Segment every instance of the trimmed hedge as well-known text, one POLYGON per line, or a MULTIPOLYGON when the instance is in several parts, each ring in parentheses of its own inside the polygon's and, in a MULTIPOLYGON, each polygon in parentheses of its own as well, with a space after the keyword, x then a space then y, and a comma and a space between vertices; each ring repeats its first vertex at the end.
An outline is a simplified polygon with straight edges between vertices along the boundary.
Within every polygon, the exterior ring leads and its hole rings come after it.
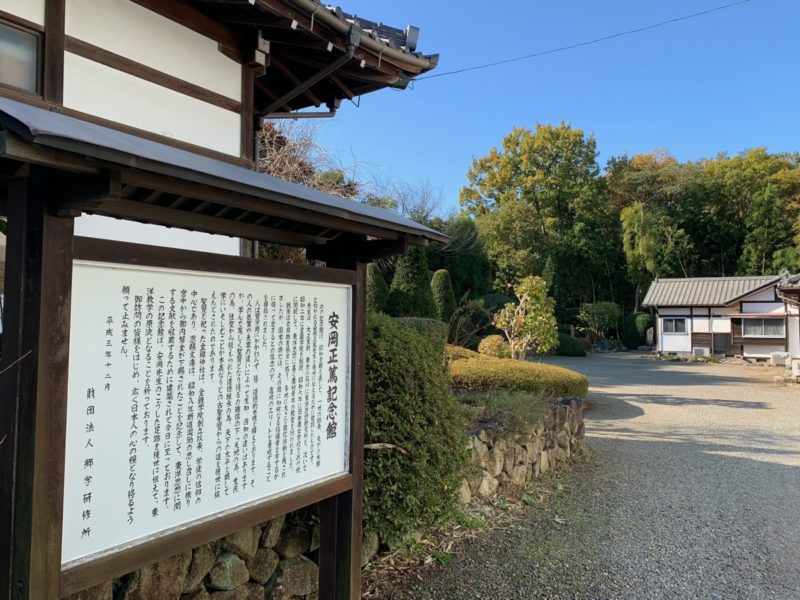
POLYGON ((586 355, 585 338, 581 339, 575 338, 567 334, 559 333, 559 344, 555 350, 555 354, 561 356, 570 356, 585 357, 586 355))
POLYGON ((423 337, 433 343, 443 356, 447 342, 448 330, 448 324, 438 320, 418 317, 405 317, 394 319, 399 323, 413 329, 423 337))
POLYGON ((375 312, 384 312, 386 303, 389 293, 389 289, 384 276, 379 266, 374 263, 367 264, 367 279, 366 290, 367 310, 375 312))
POLYGON ((446 347, 445 356, 448 361, 463 360, 475 358, 479 358, 480 354, 477 352, 457 345, 449 344, 446 347))
POLYGON ((639 312, 626 316, 623 322, 621 336, 622 342, 628 349, 633 350, 646 344, 647 340, 646 334, 648 329, 655 326, 654 320, 653 316, 648 313, 639 312))
POLYGON ((491 335, 484 338, 480 343, 478 347, 478 352, 481 354, 498 358, 511 358, 511 351, 508 343, 505 338, 499 335, 491 335))
POLYGON ((444 322, 449 322, 457 307, 450 274, 446 269, 439 269, 433 275, 431 282, 431 288, 439 319, 444 322))
POLYGON ((467 426, 467 411, 457 401, 449 385, 446 369, 438 348, 412 329, 380 313, 370 313, 367 320, 366 351, 366 395, 365 442, 391 444, 403 450, 392 448, 366 451, 364 470, 364 529, 377 533, 383 541, 403 541, 411 532, 422 530, 449 515, 455 505, 455 494, 466 471, 467 455, 464 433, 467 426))
POLYGON ((557 366, 484 356, 480 354, 478 358, 452 360, 449 364, 451 383, 457 391, 482 391, 494 389, 535 392, 553 396, 586 396, 588 389, 588 381, 585 376, 571 370, 557 366))
POLYGON ((413 247, 398 259, 385 307, 385 312, 392 316, 399 317, 412 317, 437 318, 437 312, 431 288, 431 277, 423 247, 413 247))

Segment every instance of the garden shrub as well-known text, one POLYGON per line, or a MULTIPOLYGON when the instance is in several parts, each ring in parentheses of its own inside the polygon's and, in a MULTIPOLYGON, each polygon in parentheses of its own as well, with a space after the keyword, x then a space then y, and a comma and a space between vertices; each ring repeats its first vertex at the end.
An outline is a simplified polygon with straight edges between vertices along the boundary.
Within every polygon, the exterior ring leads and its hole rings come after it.
POLYGON ((536 392, 551 396, 586 396, 588 389, 588 382, 585 376, 568 369, 552 365, 497 358, 480 355, 476 358, 450 361, 449 365, 451 382, 455 390, 466 391, 507 390, 536 392))
POLYGON ((430 284, 430 276, 424 249, 417 247, 412 247, 407 253, 398 259, 385 307, 385 312, 396 317, 412 317, 437 318, 437 313, 430 284))
POLYGON ((508 342, 501 335, 491 335, 484 338, 480 343, 478 347, 478 352, 481 354, 498 358, 511 358, 511 353, 508 342))
POLYGON ((479 353, 461 346, 451 344, 447 344, 445 352, 445 356, 448 361, 463 360, 480 357, 479 353))
POLYGON ((431 319, 416 317, 407 317, 403 318, 396 318, 395 320, 405 326, 410 327, 418 332, 424 338, 432 342, 440 352, 440 356, 444 355, 445 347, 447 343, 448 325, 445 323, 436 319, 431 319))
POLYGON ((482 299, 483 306, 490 314, 494 314, 504 307, 507 303, 515 303, 516 299, 510 296, 502 294, 487 294, 482 299))
POLYGON ((640 312, 626 316, 623 322, 621 336, 623 344, 629 349, 635 349, 646 344, 647 340, 647 330, 654 326, 654 319, 652 315, 648 313, 640 312))
POLYGON ((386 280, 379 266, 374 263, 367 264, 367 279, 366 288, 367 310, 375 312, 384 312, 389 290, 386 280))
POLYGON ((444 322, 448 322, 455 311, 457 306, 450 275, 448 271, 444 269, 439 269, 434 274, 431 281, 431 288, 439 320, 444 322))
POLYGON ((552 405, 552 397, 546 394, 521 391, 492 390, 484 392, 474 392, 462 395, 459 399, 468 406, 481 407, 482 417, 493 422, 495 433, 506 434, 527 434, 543 421, 544 417, 548 414, 552 405))
POLYGON ((481 301, 475 300, 457 308, 449 322, 448 341, 453 344, 476 350, 481 339, 488 333, 493 333, 497 330, 493 327, 490 313, 485 309, 481 301))
POLYGON ((571 336, 567 334, 559 333, 559 343, 555 350, 555 354, 561 356, 577 356, 582 357, 586 356, 585 338, 579 339, 571 336))
POLYGON ((364 529, 377 533, 383 541, 396 541, 406 539, 410 533, 424 528, 448 515, 454 505, 456 493, 466 468, 467 454, 464 433, 467 425, 465 409, 459 404, 449 386, 446 369, 437 348, 411 328, 379 313, 371 313, 368 317, 366 343, 366 397, 365 442, 394 444, 407 452, 394 449, 366 450, 364 471, 364 529))

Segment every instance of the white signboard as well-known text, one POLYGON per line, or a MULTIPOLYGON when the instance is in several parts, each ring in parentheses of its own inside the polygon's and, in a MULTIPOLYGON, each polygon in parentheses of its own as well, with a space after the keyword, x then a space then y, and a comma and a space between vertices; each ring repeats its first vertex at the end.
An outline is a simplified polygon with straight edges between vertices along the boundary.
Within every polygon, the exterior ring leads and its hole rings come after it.
POLYGON ((64 494, 62 562, 65 566, 173 530, 349 471, 350 356, 352 307, 351 286, 78 261, 74 264, 64 494))

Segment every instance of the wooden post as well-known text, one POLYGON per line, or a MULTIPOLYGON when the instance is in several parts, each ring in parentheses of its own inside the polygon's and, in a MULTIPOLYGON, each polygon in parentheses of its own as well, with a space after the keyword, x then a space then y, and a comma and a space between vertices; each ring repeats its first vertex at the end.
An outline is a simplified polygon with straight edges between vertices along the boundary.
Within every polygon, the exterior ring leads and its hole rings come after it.
POLYGON ((350 416, 351 446, 350 466, 353 479, 353 490, 320 502, 320 600, 355 600, 360 599, 363 483, 364 406, 365 386, 366 292, 366 264, 358 260, 360 244, 357 240, 344 240, 332 248, 327 258, 327 266, 352 269, 356 272, 353 320, 354 324, 353 339, 351 410, 350 416))
POLYGON ((51 172, 32 166, 28 179, 13 180, 8 189, 8 237, 3 351, 0 367, 0 437, 3 441, 0 460, 0 529, 3 533, 0 543, 0 595, 16 599, 59 598, 61 543, 63 470, 70 313, 73 219, 56 217, 57 186, 51 172))

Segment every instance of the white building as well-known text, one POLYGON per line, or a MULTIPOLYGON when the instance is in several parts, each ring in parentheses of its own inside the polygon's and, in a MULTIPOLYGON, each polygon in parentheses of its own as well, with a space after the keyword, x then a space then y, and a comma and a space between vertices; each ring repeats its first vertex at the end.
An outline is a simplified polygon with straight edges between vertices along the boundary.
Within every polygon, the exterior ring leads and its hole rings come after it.
POLYGON ((712 354, 740 355, 753 358, 768 358, 772 352, 788 352, 795 358, 800 358, 800 308, 779 296, 780 276, 753 276, 749 277, 721 277, 670 279, 656 279, 651 285, 643 302, 643 307, 653 308, 657 311, 656 342, 658 351, 662 353, 688 354, 697 349, 705 349, 712 354))

